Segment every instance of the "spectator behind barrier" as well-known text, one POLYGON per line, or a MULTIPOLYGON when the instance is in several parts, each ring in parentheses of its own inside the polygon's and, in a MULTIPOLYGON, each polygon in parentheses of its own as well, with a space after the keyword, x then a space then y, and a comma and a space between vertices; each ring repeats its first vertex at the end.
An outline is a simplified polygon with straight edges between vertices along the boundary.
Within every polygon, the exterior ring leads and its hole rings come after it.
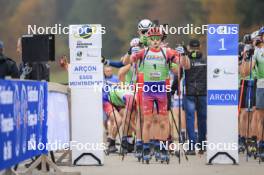
POLYGON ((7 76, 11 76, 13 78, 19 78, 19 74, 17 66, 15 61, 14 61, 10 58, 4 55, 4 44, 1 40, 0 43, 0 79, 4 79, 7 76))

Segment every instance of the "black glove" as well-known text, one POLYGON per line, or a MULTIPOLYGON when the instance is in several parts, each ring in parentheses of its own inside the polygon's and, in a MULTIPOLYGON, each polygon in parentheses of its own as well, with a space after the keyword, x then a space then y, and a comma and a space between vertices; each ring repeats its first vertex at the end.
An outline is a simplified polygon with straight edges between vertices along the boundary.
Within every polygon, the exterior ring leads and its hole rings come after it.
POLYGON ((103 56, 101 56, 101 64, 102 62, 105 66, 107 63, 107 61, 105 57, 103 56))
POLYGON ((130 47, 127 52, 128 55, 131 55, 132 53, 132 47, 130 47))

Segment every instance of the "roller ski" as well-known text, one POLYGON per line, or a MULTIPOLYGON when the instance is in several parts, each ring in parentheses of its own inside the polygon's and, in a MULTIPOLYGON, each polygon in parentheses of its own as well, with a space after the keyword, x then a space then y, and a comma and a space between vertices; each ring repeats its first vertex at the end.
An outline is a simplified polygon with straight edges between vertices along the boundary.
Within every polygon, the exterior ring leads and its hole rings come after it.
POLYGON ((155 144, 156 144, 155 140, 151 140, 150 143, 150 148, 151 156, 154 156, 155 154, 155 144))
POLYGON ((108 146, 108 147, 105 151, 106 155, 117 153, 118 150, 115 145, 111 145, 113 146, 108 146))
POLYGON ((255 156, 254 158, 257 159, 258 157, 260 162, 264 162, 264 141, 260 141, 258 144, 258 152, 255 156))
POLYGON ((157 163, 158 160, 160 160, 161 153, 160 152, 160 147, 159 142, 156 142, 154 148, 154 154, 153 154, 157 163))
POLYGON ((142 159, 143 155, 143 144, 141 142, 137 142, 136 144, 135 155, 136 159, 137 157, 137 159, 139 163, 142 159))
POLYGON ((257 151, 257 142, 256 137, 251 137, 253 138, 248 138, 247 140, 247 144, 248 154, 247 152, 248 157, 254 156, 255 157, 256 157, 257 151))
POLYGON ((246 150, 245 138, 244 137, 240 137, 242 138, 239 138, 239 146, 238 151, 239 153, 243 153, 244 154, 246 150))
POLYGON ((112 154, 117 152, 118 150, 116 147, 115 140, 108 138, 107 143, 108 141, 108 147, 105 151, 106 156, 107 155, 112 154))
POLYGON ((121 142, 122 149, 121 154, 124 155, 128 153, 132 153, 134 150, 134 144, 129 143, 126 137, 122 139, 122 144, 121 142))
POLYGON ((259 141, 258 146, 258 154, 257 155, 259 159, 259 163, 262 162, 264 162, 264 119, 262 122, 262 137, 261 137, 262 139, 263 140, 259 141))
POLYGON ((169 156, 169 152, 166 150, 162 150, 160 155, 160 159, 161 163, 167 162, 165 163, 169 164, 170 160, 169 156))
POLYGON ((144 163, 149 164, 149 163, 151 159, 150 149, 148 146, 147 148, 143 148, 143 158, 142 163, 144 163))

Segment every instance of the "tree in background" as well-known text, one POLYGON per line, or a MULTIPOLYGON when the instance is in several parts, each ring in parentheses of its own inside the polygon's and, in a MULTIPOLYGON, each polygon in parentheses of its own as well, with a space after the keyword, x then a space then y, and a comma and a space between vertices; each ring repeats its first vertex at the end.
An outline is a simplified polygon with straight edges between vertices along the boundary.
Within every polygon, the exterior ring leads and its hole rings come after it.
POLYGON ((240 16, 240 22, 243 33, 248 33, 253 31, 251 30, 257 30, 260 26, 264 26, 264 15, 263 11, 264 7, 264 1, 262 0, 245 0, 241 1, 237 0, 237 5, 236 3, 237 9, 237 15, 240 16))
POLYGON ((132 0, 134 1, 121 0, 117 0, 115 6, 116 13, 117 15, 116 17, 119 22, 117 26, 113 29, 116 33, 118 38, 122 44, 123 47, 119 49, 121 49, 119 53, 123 53, 126 52, 129 46, 129 43, 132 38, 137 36, 137 26, 138 22, 142 19, 149 18, 147 15, 147 11, 149 10, 150 5, 153 1, 132 0))
POLYGON ((116 18, 115 11, 114 7, 116 3, 116 0, 88 0, 90 1, 85 0, 81 0, 77 1, 74 1, 73 5, 67 16, 67 23, 70 24, 102 24, 102 26, 106 27, 106 34, 103 35, 103 47, 102 49, 103 55, 108 56, 114 56, 119 55, 115 53, 120 53, 120 50, 121 44, 116 32, 115 33, 114 29, 116 25, 117 27, 118 21, 116 18))
POLYGON ((12 57, 12 58, 16 58, 15 60, 19 62, 19 58, 17 58, 16 49, 17 38, 22 36, 20 35, 27 34, 27 25, 31 25, 35 24, 41 26, 48 26, 54 23, 54 10, 55 4, 53 0, 24 0, 19 3, 9 11, 10 16, 7 17, 3 27, 5 31, 6 35, 3 35, 3 36, 5 43, 5 47, 8 48, 7 51, 8 55, 12 57))

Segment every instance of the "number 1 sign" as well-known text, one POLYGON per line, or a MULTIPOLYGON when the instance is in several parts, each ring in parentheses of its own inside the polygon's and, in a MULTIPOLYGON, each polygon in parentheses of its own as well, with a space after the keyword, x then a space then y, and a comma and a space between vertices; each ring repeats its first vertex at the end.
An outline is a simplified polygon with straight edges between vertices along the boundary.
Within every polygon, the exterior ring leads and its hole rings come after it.
POLYGON ((233 47, 238 44, 238 25, 234 25, 230 24, 226 25, 221 25, 211 24, 213 25, 208 25, 208 30, 207 34, 208 38, 207 40, 208 46, 208 55, 237 55, 238 53, 238 51, 236 47, 233 47))

